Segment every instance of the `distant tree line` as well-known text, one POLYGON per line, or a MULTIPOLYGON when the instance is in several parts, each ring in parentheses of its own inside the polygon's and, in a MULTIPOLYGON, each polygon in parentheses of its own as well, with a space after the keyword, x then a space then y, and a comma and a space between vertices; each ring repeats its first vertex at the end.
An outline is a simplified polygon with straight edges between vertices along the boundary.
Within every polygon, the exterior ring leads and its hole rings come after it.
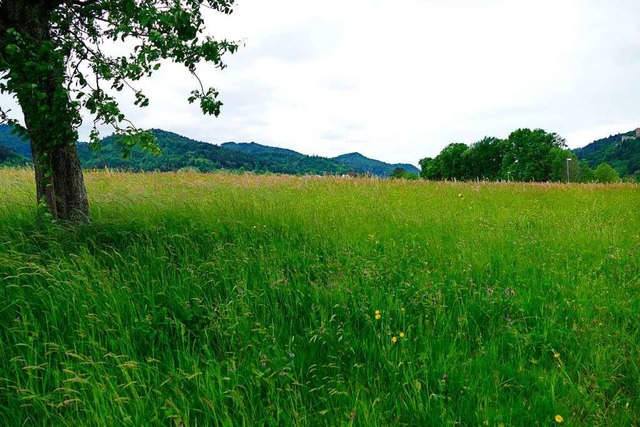
POLYGON ((512 132, 507 139, 487 137, 469 146, 463 143, 453 143, 444 148, 436 158, 425 158, 420 161, 421 170, 420 177, 429 180, 462 180, 466 181, 477 180, 535 182, 562 182, 568 180, 572 182, 617 182, 619 177, 616 171, 606 163, 602 163, 593 171, 587 161, 579 161, 577 155, 566 147, 565 140, 555 133, 549 133, 541 129, 530 130, 525 128, 512 132))

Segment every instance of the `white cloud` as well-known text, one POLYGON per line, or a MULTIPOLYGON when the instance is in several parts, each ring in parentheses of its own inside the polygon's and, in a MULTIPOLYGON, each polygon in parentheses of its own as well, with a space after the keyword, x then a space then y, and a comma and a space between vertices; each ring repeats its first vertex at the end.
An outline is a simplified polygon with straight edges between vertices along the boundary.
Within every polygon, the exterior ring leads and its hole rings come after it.
POLYGON ((222 72, 206 66, 199 67, 205 84, 217 86, 224 105, 220 118, 204 117, 185 100, 196 83, 186 72, 167 64, 155 78, 141 84, 151 96, 151 107, 141 110, 126 108, 133 121, 142 126, 161 128, 215 143, 230 141, 251 141, 294 149, 305 153, 331 156, 353 151, 386 161, 417 163, 421 157, 436 155, 444 146, 453 141, 472 143, 487 135, 504 137, 519 127, 543 128, 563 135, 571 147, 583 146, 598 138, 640 126, 640 108, 636 104, 640 94, 640 5, 630 0, 536 0, 407 0, 397 3, 368 0, 310 2, 297 0, 240 0, 232 16, 207 14, 212 35, 245 41, 246 45, 227 60, 229 67, 222 72))

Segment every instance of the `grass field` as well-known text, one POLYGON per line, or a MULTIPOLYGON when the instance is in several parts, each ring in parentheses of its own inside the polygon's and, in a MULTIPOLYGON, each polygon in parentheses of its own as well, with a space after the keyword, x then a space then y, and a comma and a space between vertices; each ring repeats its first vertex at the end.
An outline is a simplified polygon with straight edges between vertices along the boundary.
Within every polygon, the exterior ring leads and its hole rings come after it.
POLYGON ((8 426, 133 426, 298 425, 529 426, 542 425, 623 426, 640 425, 640 186, 440 183, 239 175, 87 173, 93 223, 69 230, 46 220, 36 221, 33 178, 29 170, 0 169, 0 419, 8 426))

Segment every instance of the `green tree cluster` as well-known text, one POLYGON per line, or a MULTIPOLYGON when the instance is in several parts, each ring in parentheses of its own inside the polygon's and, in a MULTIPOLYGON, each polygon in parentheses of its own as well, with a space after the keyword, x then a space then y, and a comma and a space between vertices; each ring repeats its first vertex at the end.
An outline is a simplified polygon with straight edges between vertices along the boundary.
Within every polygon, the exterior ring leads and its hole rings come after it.
POLYGON ((390 178, 395 179, 415 180, 419 179, 419 174, 407 171, 404 168, 398 167, 394 169, 394 170, 389 176, 390 178))
POLYGON ((463 143, 453 143, 444 148, 436 158, 425 158, 420 161, 422 178, 430 180, 485 180, 494 181, 498 180, 530 182, 594 181, 595 177, 587 162, 579 162, 577 156, 571 151, 567 149, 564 139, 555 133, 549 133, 541 129, 532 130, 524 128, 512 132, 507 139, 487 137, 469 146, 463 143))

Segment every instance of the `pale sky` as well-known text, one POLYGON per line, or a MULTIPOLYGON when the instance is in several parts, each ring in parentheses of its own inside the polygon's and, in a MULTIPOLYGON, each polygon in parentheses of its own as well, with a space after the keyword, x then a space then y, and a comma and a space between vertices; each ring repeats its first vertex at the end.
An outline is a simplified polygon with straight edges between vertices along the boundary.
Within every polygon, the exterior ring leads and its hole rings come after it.
MULTIPOLYGON (((422 158, 436 155, 451 142, 473 143, 486 136, 505 137, 518 127, 541 128, 565 137, 570 148, 577 148, 606 136, 640 127, 640 2, 634 0, 406 0, 395 2, 376 0, 238 0, 233 15, 206 15, 211 34, 245 42, 236 55, 226 57, 228 68, 220 72, 204 64, 199 70, 206 85, 216 86, 224 103, 220 117, 201 116, 198 107, 185 101, 197 84, 185 70, 167 63, 153 78, 136 86, 145 88, 152 105, 140 111, 123 98, 122 106, 137 127, 166 129, 197 140, 218 144, 229 141, 261 143, 329 157, 355 151, 382 161, 416 163, 422 158)), ((87 140, 90 120, 80 130, 81 139, 87 140)), ((0 98, 3 106, 10 105, 6 98, 0 98)))

